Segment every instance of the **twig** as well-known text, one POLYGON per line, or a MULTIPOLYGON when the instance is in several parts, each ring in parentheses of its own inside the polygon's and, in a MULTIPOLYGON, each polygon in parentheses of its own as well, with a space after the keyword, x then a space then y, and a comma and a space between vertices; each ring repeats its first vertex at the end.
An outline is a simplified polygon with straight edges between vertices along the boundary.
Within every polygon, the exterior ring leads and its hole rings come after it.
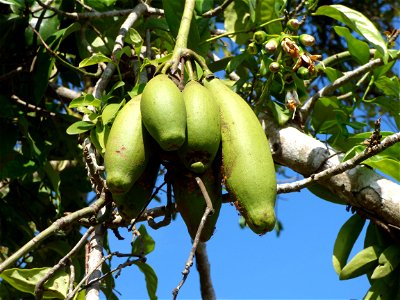
POLYGON ((307 178, 292 183, 286 184, 279 184, 277 188, 277 193, 287 193, 300 190, 316 182, 322 181, 327 179, 333 176, 344 172, 355 167, 363 161, 373 156, 400 141, 400 132, 399 132, 385 138, 381 143, 368 148, 369 150, 359 154, 348 160, 333 167, 324 170, 318 173, 314 174, 307 178))
MULTIPOLYGON (((38 4, 44 8, 51 10, 58 14, 74 20, 100 19, 101 18, 109 18, 117 16, 123 16, 128 15, 132 13, 134 9, 126 9, 100 12, 93 10, 89 12, 78 13, 74 12, 69 12, 63 11, 45 3, 39 0, 37 0, 38 4)), ((149 14, 162 15, 164 14, 164 11, 161 9, 149 7, 148 12, 149 14)), ((85 6, 86 10, 89 8, 85 6)), ((78 3, 83 4, 79 2, 79 0, 78 3)))
MULTIPOLYGON (((139 18, 142 14, 148 10, 148 6, 143 3, 139 3, 131 12, 126 19, 120 28, 119 33, 115 41, 114 47, 112 53, 112 57, 115 57, 116 53, 122 48, 124 43, 124 39, 128 31, 139 18)), ((100 98, 116 68, 116 64, 113 62, 108 63, 106 68, 97 82, 94 88, 93 94, 95 98, 100 98)))
POLYGON ((196 264, 200 279, 200 283, 201 293, 202 299, 212 300, 216 299, 216 297, 214 289, 211 278, 210 265, 208 259, 206 248, 206 243, 199 242, 196 252, 196 264))
POLYGON ((183 271, 182 270, 183 277, 176 288, 172 292, 174 300, 176 299, 180 289, 185 282, 189 274, 191 266, 193 265, 193 258, 195 254, 197 248, 198 242, 199 244, 201 234, 208 216, 210 214, 214 211, 211 200, 206 189, 202 181, 199 177, 195 177, 196 181, 200 188, 207 206, 201 220, 194 239, 191 250, 183 271))
POLYGON ((20 66, 15 69, 11 71, 0 76, 0 81, 3 81, 11 78, 15 76, 23 71, 23 67, 21 66, 20 66))
POLYGON ((87 137, 84 141, 83 146, 83 151, 86 167, 88 171, 88 175, 90 180, 92 184, 92 188, 95 190, 97 195, 99 195, 106 185, 106 183, 104 179, 100 176, 100 172, 104 171, 104 167, 98 165, 96 159, 93 147, 89 139, 87 137))
POLYGON ((51 116, 53 117, 57 115, 56 113, 48 111, 38 106, 36 106, 27 102, 24 101, 17 96, 16 95, 12 95, 11 97, 15 102, 24 106, 31 110, 36 111, 36 112, 51 116))
POLYGON ((65 266, 67 261, 80 249, 83 244, 87 242, 87 239, 89 235, 93 232, 94 228, 92 227, 91 226, 72 249, 69 253, 68 253, 55 265, 46 273, 46 275, 41 278, 37 283, 34 290, 36 300, 37 299, 41 299, 44 291, 44 285, 47 280, 52 276, 53 276, 56 271, 65 266))
POLYGON ((76 67, 63 59, 55 52, 49 47, 43 39, 38 31, 33 27, 29 24, 29 26, 31 29, 38 37, 48 53, 55 58, 61 63, 68 68, 69 68, 86 76, 97 77, 101 74, 99 69, 96 73, 93 73, 87 72, 80 68, 76 67))
MULTIPOLYGON (((88 287, 94 283, 104 278, 104 276, 89 282, 85 285, 84 284, 92 273, 87 272, 85 276, 82 279, 71 292, 68 293, 65 299, 66 300, 71 300, 75 295, 78 291, 88 287)), ((113 256, 121 257, 132 256, 134 255, 130 254, 122 254, 118 252, 114 252, 102 257, 97 266, 97 268, 101 266, 105 261, 113 256)))
POLYGON ((69 226, 81 218, 86 216, 95 214, 110 200, 106 193, 102 193, 100 198, 96 200, 93 204, 88 207, 83 208, 77 211, 71 213, 57 220, 48 227, 33 238, 0 264, 0 273, 1 273, 30 251, 44 240, 63 228, 69 226))
POLYGON ((226 0, 219 6, 215 7, 215 8, 208 11, 202 14, 203 17, 209 18, 214 16, 218 14, 226 8, 233 0, 226 0))
MULTIPOLYGON (((305 103, 300 109, 301 118, 305 123, 315 104, 318 99, 327 95, 331 93, 351 80, 357 77, 361 76, 365 73, 385 63, 382 58, 379 58, 371 61, 359 67, 352 71, 348 72, 341 77, 337 79, 332 83, 326 86, 320 90, 305 102, 305 103)), ((394 59, 398 59, 400 56, 399 52, 394 59)))
POLYGON ((73 264, 72 263, 71 261, 70 266, 70 273, 68 293, 72 291, 74 287, 75 277, 75 268, 73 264))

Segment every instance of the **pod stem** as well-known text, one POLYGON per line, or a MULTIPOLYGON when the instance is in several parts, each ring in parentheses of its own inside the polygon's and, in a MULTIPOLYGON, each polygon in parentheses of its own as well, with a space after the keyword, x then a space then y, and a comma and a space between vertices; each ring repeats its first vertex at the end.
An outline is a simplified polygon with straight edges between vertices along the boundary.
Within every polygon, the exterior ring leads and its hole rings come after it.
POLYGON ((191 80, 195 81, 197 80, 197 76, 196 73, 193 68, 192 61, 190 60, 186 60, 185 65, 186 65, 186 69, 188 74, 188 81, 193 81, 191 80))
POLYGON ((183 50, 187 48, 188 36, 189 36, 190 26, 194 10, 195 4, 195 0, 185 0, 185 4, 180 25, 176 39, 176 41, 172 57, 170 61, 166 63, 162 70, 164 74, 170 67, 173 74, 177 70, 180 59, 182 55, 183 50))
POLYGON ((201 56, 193 50, 186 48, 185 50, 184 48, 181 54, 182 56, 191 57, 200 65, 204 72, 204 76, 208 77, 209 76, 213 75, 213 73, 211 72, 202 56, 201 56))

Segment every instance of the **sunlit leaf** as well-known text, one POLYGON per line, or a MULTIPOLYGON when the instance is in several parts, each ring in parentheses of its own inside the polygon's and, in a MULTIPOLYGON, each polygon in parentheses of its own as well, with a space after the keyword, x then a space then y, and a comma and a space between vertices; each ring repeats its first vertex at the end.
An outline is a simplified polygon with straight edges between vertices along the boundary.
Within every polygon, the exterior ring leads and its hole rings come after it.
POLYGON ((97 108, 101 107, 101 102, 100 100, 95 98, 92 94, 85 94, 71 101, 70 105, 69 103, 69 108, 78 108, 90 106, 97 108))
POLYGON ((359 64, 363 64, 367 63, 370 59, 370 50, 368 44, 365 42, 360 40, 353 36, 348 28, 339 26, 334 26, 333 28, 337 34, 345 38, 349 51, 352 56, 359 64))
POLYGON ((327 5, 325 6, 320 6, 315 13, 315 15, 323 15, 334 19, 343 23, 356 32, 362 36, 370 43, 376 47, 376 49, 382 53, 386 62, 388 58, 388 50, 385 42, 380 32, 370 20, 365 16, 361 13, 357 11, 342 5, 327 5))
MULTIPOLYGON (((42 268, 24 269, 15 268, 4 270, 0 275, 0 277, 6 281, 16 289, 27 293, 34 294, 35 285, 40 281, 42 277, 46 275, 51 268, 47 267, 42 268)), ((50 298, 65 299, 68 289, 69 279, 69 275, 65 272, 59 269, 44 285, 43 298, 50 298)))
POLYGON ((83 133, 89 130, 96 125, 92 122, 88 121, 77 121, 69 126, 66 131, 67 133, 71 135, 83 133))
POLYGON ((88 66, 97 64, 103 62, 104 62, 108 63, 113 61, 108 57, 101 53, 96 53, 91 56, 91 57, 83 59, 79 64, 79 67, 82 68, 88 66))
POLYGON ((111 103, 105 106, 102 113, 102 120, 104 125, 105 125, 113 121, 116 115, 120 108, 123 103, 122 102, 120 103, 111 103))
POLYGON ((155 243, 152 237, 148 234, 145 226, 141 225, 138 231, 140 232, 140 236, 138 236, 135 240, 132 245, 132 253, 138 255, 146 255, 153 251, 155 247, 155 243))
POLYGON ((146 263, 139 262, 135 262, 135 263, 143 273, 145 276, 146 285, 149 297, 151 300, 155 300, 158 299, 156 295, 158 280, 157 276, 153 269, 152 270, 151 266, 146 263))

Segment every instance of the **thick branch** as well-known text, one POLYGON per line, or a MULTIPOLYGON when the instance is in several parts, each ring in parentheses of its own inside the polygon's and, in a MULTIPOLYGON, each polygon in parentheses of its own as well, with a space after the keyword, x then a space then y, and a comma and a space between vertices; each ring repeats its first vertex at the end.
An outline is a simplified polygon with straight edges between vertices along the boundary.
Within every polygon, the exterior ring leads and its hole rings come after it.
MULTIPOLYGON (((319 184, 347 203, 355 207, 361 208, 385 223, 400 227, 400 200, 398 196, 400 193, 400 186, 392 181, 385 178, 369 168, 363 165, 359 165, 354 168, 319 182, 319 184)), ((333 149, 328 147, 321 142, 293 127, 287 127, 281 128, 275 124, 273 120, 265 115, 261 115, 261 121, 264 129, 269 139, 273 153, 274 161, 290 168, 306 177, 312 176, 311 175, 341 164, 340 156, 333 149)))
POLYGON ((326 169, 318 173, 312 175, 302 180, 297 181, 292 183, 282 184, 278 185, 278 193, 286 193, 300 190, 305 187, 309 186, 313 183, 323 181, 335 175, 342 173, 355 167, 365 160, 383 151, 389 147, 400 141, 400 133, 396 133, 386 138, 379 144, 371 148, 367 148, 368 151, 361 153, 346 161, 339 164, 326 169))
POLYGON ((200 279, 200 283, 201 293, 202 299, 214 300, 216 297, 214 289, 211 278, 210 265, 208 259, 206 248, 206 243, 199 243, 196 252, 196 264, 200 279))

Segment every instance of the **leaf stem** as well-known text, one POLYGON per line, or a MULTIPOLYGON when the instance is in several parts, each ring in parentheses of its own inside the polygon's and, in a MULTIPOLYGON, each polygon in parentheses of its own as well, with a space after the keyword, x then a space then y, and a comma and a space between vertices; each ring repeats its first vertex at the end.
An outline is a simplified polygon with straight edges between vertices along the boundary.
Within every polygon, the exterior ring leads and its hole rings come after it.
POLYGON ((190 28, 190 26, 193 14, 195 4, 195 0, 186 0, 182 17, 180 25, 176 39, 176 41, 172 57, 170 61, 166 63, 166 64, 162 70, 164 74, 170 66, 172 73, 176 72, 183 50, 187 48, 188 39, 190 28))

